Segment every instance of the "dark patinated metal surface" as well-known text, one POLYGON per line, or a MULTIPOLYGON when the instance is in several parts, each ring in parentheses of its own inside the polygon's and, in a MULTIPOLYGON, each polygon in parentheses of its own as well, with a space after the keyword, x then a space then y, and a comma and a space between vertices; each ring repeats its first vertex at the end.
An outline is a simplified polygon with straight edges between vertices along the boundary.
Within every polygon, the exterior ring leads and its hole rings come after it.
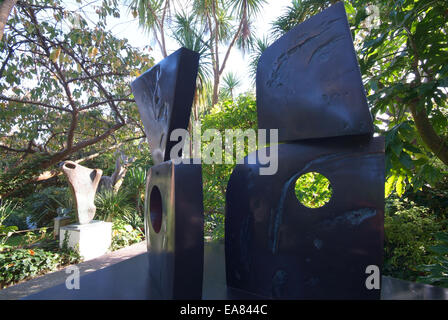
POLYGON ((156 164, 170 159, 170 150, 177 142, 170 141, 170 135, 173 130, 181 128, 186 129, 188 125, 195 89, 199 58, 199 54, 185 48, 181 48, 144 73, 131 83, 131 88, 134 95, 145 130, 154 163, 156 164))
MULTIPOLYGON (((203 251, 203 201, 201 164, 175 164, 171 161, 170 152, 177 141, 170 141, 170 134, 174 129, 187 129, 196 83, 199 54, 184 48, 181 48, 160 62, 135 80, 131 85, 139 110, 155 165, 150 168, 147 178, 145 205, 145 232, 148 243, 151 299, 200 299, 202 295, 203 251)), ((179 158, 182 154, 177 154, 172 160, 179 158)))
POLYGON ((275 175, 259 175, 260 164, 247 164, 237 165, 228 183, 226 198, 226 261, 227 285, 265 297, 279 299, 380 299, 380 290, 367 290, 365 283, 367 278, 366 269, 370 264, 381 268, 383 248, 384 182, 384 139, 365 135, 302 141, 292 144, 279 144, 278 171, 275 175), (323 207, 314 209, 306 207, 298 201, 294 189, 297 178, 308 172, 318 172, 329 179, 333 192, 330 201, 323 207))
POLYGON ((173 164, 172 160, 150 167, 147 180, 145 203, 145 233, 147 238, 149 255, 150 292, 152 299, 201 299, 202 295, 203 261, 204 248, 202 174, 200 164, 173 164))
POLYGON ((265 50, 259 60, 256 79, 258 118, 259 128, 270 129, 279 128, 279 141, 289 141, 305 139, 373 133, 372 119, 368 108, 359 68, 343 3, 340 2, 307 20, 294 28, 265 50))

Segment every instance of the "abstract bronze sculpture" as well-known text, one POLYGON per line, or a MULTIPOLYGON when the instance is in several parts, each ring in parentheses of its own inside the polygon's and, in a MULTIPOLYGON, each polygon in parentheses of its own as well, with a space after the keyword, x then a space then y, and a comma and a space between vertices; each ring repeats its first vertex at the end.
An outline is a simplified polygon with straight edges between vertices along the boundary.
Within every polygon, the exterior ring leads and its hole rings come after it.
POLYGON ((177 143, 170 140, 171 132, 176 129, 187 129, 194 95, 199 59, 199 54, 182 47, 136 79, 131 85, 146 133, 155 165, 150 168, 147 178, 145 206, 145 230, 148 246, 150 271, 150 294, 153 299, 202 299, 203 249, 203 206, 201 165, 176 164, 172 161, 182 155, 177 153, 171 160, 170 150, 177 143))
POLYGON ((259 129, 279 129, 279 140, 286 143, 278 145, 278 172, 273 175, 258 175, 260 164, 243 164, 237 165, 229 181, 226 196, 226 236, 225 240, 227 285, 267 298, 280 299, 380 299, 380 290, 366 287, 366 268, 372 265, 380 268, 382 264, 384 204, 384 139, 373 137, 373 124, 370 116, 343 3, 340 2, 297 26, 269 47, 260 58, 257 71, 257 100, 259 129), (334 192, 329 202, 321 208, 313 209, 302 205, 295 196, 294 189, 297 178, 309 172, 318 172, 328 178, 334 192))
POLYGON ((71 161, 66 161, 61 164, 61 168, 67 178, 75 201, 77 212, 77 219, 79 224, 89 224, 93 219, 96 213, 96 209, 94 202, 96 191, 102 175, 102 170, 98 169, 90 169, 71 161))
POLYGON ((146 214, 145 226, 146 234, 149 239, 150 267, 150 273, 152 282, 150 294, 153 299, 202 299, 203 253, 204 248, 203 229, 203 206, 201 165, 195 164, 175 164, 170 160, 150 168, 147 181, 146 204, 145 210, 146 214))
POLYGON ((342 1, 300 24, 287 33, 265 50, 259 60, 256 78, 257 102, 259 128, 268 129, 279 129, 279 141, 288 141, 374 133, 372 119, 369 111, 348 23, 342 1))
POLYGON ((187 49, 181 48, 166 58, 136 79, 131 85, 132 91, 134 95, 144 127, 150 148, 153 160, 155 164, 170 160, 170 154, 171 148, 178 142, 170 141, 170 135, 173 130, 182 128, 187 129, 196 83, 196 79, 199 57, 197 53, 187 49))
MULTIPOLYGON (((373 125, 366 98, 343 3, 338 3, 291 30, 267 49, 260 58, 257 71, 257 101, 259 129, 278 129, 280 144, 256 151, 235 167, 228 183, 226 199, 225 245, 227 286, 234 292, 245 292, 254 297, 273 299, 380 299, 380 289, 365 285, 371 266, 380 269, 382 264, 384 204, 384 138, 373 136, 373 125), (329 179, 333 193, 328 203, 319 208, 310 208, 299 202, 295 194, 295 186, 300 176, 316 171, 329 179), (261 151, 278 150, 278 171, 272 175, 261 175, 261 151)), ((169 138, 173 129, 186 129, 190 113, 199 58, 198 54, 182 48, 136 79, 131 85, 147 135, 155 165, 150 168, 147 179, 145 210, 145 227, 148 241, 151 297, 158 299, 200 299, 202 290, 203 254, 203 204, 201 166, 197 164, 177 164, 172 161, 181 154, 170 155, 174 143, 169 138)))

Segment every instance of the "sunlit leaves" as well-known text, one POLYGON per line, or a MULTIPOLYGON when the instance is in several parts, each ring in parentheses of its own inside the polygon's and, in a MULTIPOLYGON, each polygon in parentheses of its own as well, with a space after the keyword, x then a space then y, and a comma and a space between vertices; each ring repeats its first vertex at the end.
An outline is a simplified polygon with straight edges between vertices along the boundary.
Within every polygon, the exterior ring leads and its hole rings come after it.
MULTIPOLYGON (((43 153, 51 157, 67 148, 67 132, 74 122, 73 144, 100 136, 119 121, 124 121, 129 127, 124 127, 109 138, 83 150, 78 150, 75 158, 84 153, 106 148, 116 143, 118 138, 125 139, 142 134, 135 130, 138 123, 138 110, 128 101, 130 93, 129 83, 138 72, 143 72, 153 65, 152 58, 131 47, 126 40, 117 38, 104 28, 107 15, 100 16, 96 24, 90 24, 80 10, 69 11, 60 1, 45 0, 32 7, 25 3, 17 3, 16 12, 8 22, 4 39, 0 46, 0 57, 4 66, 0 77, 1 107, 0 117, 2 125, 0 129, 1 137, 0 143, 13 149, 22 150, 30 148, 33 159, 37 153, 43 153), (73 122, 75 112, 77 121, 73 122), (38 23, 34 23, 34 16, 38 23)), ((0 153, 0 159, 19 166, 22 153, 7 152, 0 153)), ((104 12, 114 14, 116 1, 102 1, 104 12)), ((29 179, 28 175, 17 180, 11 171, 10 181, 29 179)), ((8 187, 0 185, 1 193, 8 187)), ((95 17, 89 16, 89 21, 95 17)))
POLYGON ((61 52, 61 48, 56 48, 58 49, 53 50, 50 55, 50 61, 51 59, 54 63, 55 62, 57 61, 59 57, 61 52))
MULTIPOLYGON (((448 62, 447 50, 446 17, 447 3, 439 1, 399 1, 394 3, 379 0, 376 4, 379 9, 381 24, 367 32, 355 24, 357 34, 364 36, 359 51, 360 64, 373 115, 377 118, 376 124, 379 131, 386 135, 386 166, 388 177, 386 185, 386 195, 395 190, 400 196, 408 186, 417 191, 426 183, 434 186, 443 176, 444 168, 423 141, 411 115, 408 105, 417 101, 417 111, 426 113, 430 123, 435 132, 442 137, 447 136, 447 85, 439 79, 445 79, 447 74, 443 68, 448 62)), ((362 5, 361 1, 351 1, 359 9, 362 5)))
POLYGON ((330 201, 332 194, 332 190, 330 182, 325 176, 317 172, 309 172, 302 175, 296 180, 294 189, 297 198, 300 203, 307 207, 312 208, 319 208, 323 206, 330 201))
MULTIPOLYGON (((448 80, 448 2, 428 0, 405 0, 393 1, 381 0, 367 3, 363 0, 351 0, 344 2, 351 29, 363 79, 377 132, 386 137, 386 196, 395 191, 399 196, 410 187, 417 191, 425 184, 435 185, 448 173, 448 168, 438 159, 437 146, 430 148, 422 137, 422 125, 418 128, 409 106, 416 104, 417 112, 425 112, 429 125, 425 130, 432 130, 442 139, 439 145, 448 144, 448 110, 447 106, 448 80)), ((278 37, 306 19, 331 5, 334 1, 304 0, 294 0, 285 12, 273 25, 274 34, 278 37)))

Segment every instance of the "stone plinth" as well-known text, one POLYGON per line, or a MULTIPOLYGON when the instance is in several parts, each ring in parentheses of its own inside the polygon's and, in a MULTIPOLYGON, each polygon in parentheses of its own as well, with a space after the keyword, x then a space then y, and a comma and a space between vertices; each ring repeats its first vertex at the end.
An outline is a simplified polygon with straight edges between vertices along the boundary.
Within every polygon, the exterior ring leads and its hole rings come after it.
POLYGON ((62 248, 66 233, 68 237, 68 247, 79 250, 79 252, 84 259, 85 260, 89 260, 100 256, 106 253, 110 249, 112 234, 112 223, 102 221, 94 220, 87 224, 74 224, 66 226, 60 228, 59 246, 62 248))
POLYGON ((69 217, 57 217, 53 219, 54 221, 54 237, 55 239, 59 237, 60 228, 64 226, 69 225, 71 218, 69 217))

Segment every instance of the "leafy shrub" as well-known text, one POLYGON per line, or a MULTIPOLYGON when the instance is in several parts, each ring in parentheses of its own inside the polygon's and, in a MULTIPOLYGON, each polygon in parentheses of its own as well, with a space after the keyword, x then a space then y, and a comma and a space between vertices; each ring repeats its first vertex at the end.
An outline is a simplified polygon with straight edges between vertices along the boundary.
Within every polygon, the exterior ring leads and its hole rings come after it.
POLYGON ((28 249, 19 249, 7 246, 0 247, 0 289, 23 280, 29 279, 40 274, 58 269, 58 268, 66 265, 80 262, 81 259, 78 253, 72 250, 64 249, 59 252, 48 251, 40 248, 28 249))
POLYGON ((139 215, 141 214, 135 210, 130 210, 125 212, 124 212, 120 219, 130 225, 135 229, 137 229, 143 232, 144 232, 144 222, 143 215, 139 215))
POLYGON ((205 224, 204 229, 205 235, 211 238, 211 240, 219 240, 224 239, 225 229, 225 214, 214 213, 205 216, 205 224))
POLYGON ((124 183, 123 183, 127 191, 131 197, 131 201, 133 201, 136 209, 143 216, 144 202, 144 196, 146 184, 146 177, 147 171, 144 167, 138 166, 132 166, 128 171, 125 177, 124 183))
MULTIPOLYGON (((235 164, 204 164, 202 166, 204 209, 206 217, 206 224, 205 233, 214 239, 224 237, 224 225, 225 195, 227 184, 235 164)), ((255 97, 249 94, 247 95, 241 95, 235 100, 230 99, 221 102, 212 109, 210 113, 204 116, 201 123, 201 128, 204 132, 207 129, 218 129, 223 136, 226 129, 257 129, 257 118, 255 97)), ((248 150, 246 146, 244 156, 255 150, 248 150)), ((202 149, 206 148, 209 143, 203 141, 202 149)), ((235 163, 235 153, 233 159, 235 163)))
POLYGON ((24 230, 29 229, 29 225, 28 222, 30 218, 30 216, 26 209, 24 209, 23 205, 20 203, 16 203, 16 205, 14 209, 6 219, 4 220, 3 225, 8 226, 17 226, 18 230, 24 230))
POLYGON ((330 199, 332 195, 332 191, 329 180, 321 174, 316 172, 309 172, 302 175, 296 180, 295 187, 295 193, 298 200, 304 205, 311 208, 318 208, 324 206, 330 199))
POLYGON ((37 227, 48 226, 52 224, 54 219, 57 215, 58 208, 64 208, 69 209, 70 214, 74 214, 74 207, 72 195, 68 187, 58 187, 52 186, 32 194, 24 199, 24 208, 30 215, 32 222, 36 223, 37 227))
POLYGON ((50 252, 45 251, 41 249, 22 249, 4 248, 0 253, 0 287, 4 287, 9 284, 12 284, 31 277, 35 276, 44 271, 53 270, 57 268, 58 264, 58 256, 57 256, 50 252))
POLYGON ((0 206, 0 247, 5 244, 8 238, 17 230, 17 226, 7 226, 2 223, 10 216, 10 215, 13 211, 15 207, 10 201, 4 201, 0 206))
POLYGON ((119 218, 123 216, 128 215, 134 208, 130 205, 128 194, 124 189, 117 192, 115 192, 112 190, 105 190, 97 194, 95 199, 96 211, 96 219, 106 221, 113 221, 114 218, 119 218))
POLYGON ((441 242, 438 245, 429 247, 428 250, 434 254, 434 263, 429 265, 423 265, 418 267, 418 271, 419 270, 425 273, 425 275, 418 277, 418 280, 425 283, 442 286, 448 288, 448 233, 439 233, 436 235, 436 239, 441 242))
POLYGON ((386 202, 385 227, 385 240, 384 261, 383 274, 390 275, 399 278, 414 281, 423 273, 418 268, 419 265, 426 265, 435 262, 434 256, 429 249, 432 245, 438 244, 434 234, 447 229, 447 221, 435 215, 426 207, 416 205, 415 202, 406 199, 399 199, 391 197, 386 202))
POLYGON ((112 239, 111 250, 113 251, 139 242, 144 239, 144 234, 141 230, 134 228, 129 224, 127 222, 120 219, 116 219, 113 223, 112 230, 112 239))

